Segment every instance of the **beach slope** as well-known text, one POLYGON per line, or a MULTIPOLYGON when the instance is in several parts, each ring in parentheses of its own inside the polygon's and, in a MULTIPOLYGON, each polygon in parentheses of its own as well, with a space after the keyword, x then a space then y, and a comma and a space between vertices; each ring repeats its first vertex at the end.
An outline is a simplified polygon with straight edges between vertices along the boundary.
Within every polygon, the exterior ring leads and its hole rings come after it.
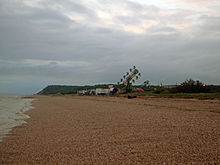
POLYGON ((3 139, 3 141, 0 145, 0 164, 86 164, 160 164, 164 163, 171 164, 185 164, 189 163, 202 164, 212 163, 220 164, 220 100, 214 100, 177 99, 161 98, 155 98, 129 99, 120 97, 78 96, 40 96, 36 95, 33 104, 35 108, 25 113, 32 118, 26 119, 27 123, 21 126, 14 128, 11 135, 3 139))

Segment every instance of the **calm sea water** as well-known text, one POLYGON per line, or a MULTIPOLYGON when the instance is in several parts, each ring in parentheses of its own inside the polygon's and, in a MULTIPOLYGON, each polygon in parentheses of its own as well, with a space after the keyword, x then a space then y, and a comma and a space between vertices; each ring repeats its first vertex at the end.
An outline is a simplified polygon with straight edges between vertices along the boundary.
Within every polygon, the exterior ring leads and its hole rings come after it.
POLYGON ((23 113, 30 109, 34 107, 31 106, 31 101, 33 101, 33 99, 26 98, 22 98, 22 96, 16 95, 10 95, 0 94, 0 142, 2 141, 3 137, 4 137, 9 134, 13 127, 21 125, 24 123, 27 123, 23 120, 29 118, 29 116, 23 113))

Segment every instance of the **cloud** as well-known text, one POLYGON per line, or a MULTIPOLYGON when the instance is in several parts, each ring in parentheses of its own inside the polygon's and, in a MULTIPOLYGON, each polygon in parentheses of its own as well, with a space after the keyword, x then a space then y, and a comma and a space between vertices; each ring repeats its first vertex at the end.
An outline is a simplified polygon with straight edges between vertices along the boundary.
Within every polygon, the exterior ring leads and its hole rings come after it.
POLYGON ((209 3, 216 2, 216 0, 189 0, 189 3, 197 5, 203 5, 209 3))
POLYGON ((220 16, 211 16, 203 15, 205 16, 201 16, 199 20, 200 23, 198 27, 198 31, 204 35, 209 36, 215 37, 219 37, 220 35, 220 28, 219 30, 220 24, 220 16))
POLYGON ((160 6, 158 1, 158 5, 146 4, 135 1, 119 0, 96 0, 90 1, 86 0, 78 1, 65 0, 55 2, 51 0, 24 1, 14 1, 2 0, 0 3, 0 48, 1 52, 0 57, 0 81, 1 85, 0 92, 8 92, 10 87, 10 92, 29 93, 39 90, 48 84, 70 84, 77 85, 101 83, 116 83, 121 77, 131 66, 136 65, 144 75, 138 83, 149 79, 153 85, 162 82, 165 84, 172 84, 183 81, 187 78, 199 78, 208 83, 218 83, 220 75, 219 58, 220 49, 218 43, 220 42, 219 29, 219 22, 220 15, 215 7, 215 9, 207 7, 208 11, 202 9, 194 11, 190 8, 164 8, 164 5, 160 6), (25 89, 27 83, 29 87, 25 89))

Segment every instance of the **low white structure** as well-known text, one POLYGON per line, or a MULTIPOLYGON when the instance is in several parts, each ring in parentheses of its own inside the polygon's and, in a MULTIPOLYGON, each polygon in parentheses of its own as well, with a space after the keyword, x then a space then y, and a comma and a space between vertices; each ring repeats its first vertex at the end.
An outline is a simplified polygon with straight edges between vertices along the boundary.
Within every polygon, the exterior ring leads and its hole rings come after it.
POLYGON ((96 95, 105 95, 110 94, 110 89, 106 89, 98 88, 96 90, 96 95))
POLYGON ((109 89, 108 89, 99 88, 95 89, 81 90, 77 91, 77 94, 82 95, 106 95, 110 94, 111 90, 109 89))
POLYGON ((77 91, 77 94, 82 95, 86 94, 86 90, 81 90, 77 91))

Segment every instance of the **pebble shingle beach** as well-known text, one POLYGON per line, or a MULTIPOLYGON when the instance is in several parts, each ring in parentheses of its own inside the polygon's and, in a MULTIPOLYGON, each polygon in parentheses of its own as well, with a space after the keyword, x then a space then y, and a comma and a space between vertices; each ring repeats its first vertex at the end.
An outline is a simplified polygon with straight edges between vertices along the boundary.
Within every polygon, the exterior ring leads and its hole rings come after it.
POLYGON ((0 164, 43 164, 47 165, 64 164, 167 164, 220 164, 220 100, 177 99, 165 98, 141 98, 129 99, 121 97, 93 96, 36 96, 33 102, 34 109, 25 113, 32 117, 26 120, 27 123, 13 129, 10 135, 4 138, 0 145, 0 164))

